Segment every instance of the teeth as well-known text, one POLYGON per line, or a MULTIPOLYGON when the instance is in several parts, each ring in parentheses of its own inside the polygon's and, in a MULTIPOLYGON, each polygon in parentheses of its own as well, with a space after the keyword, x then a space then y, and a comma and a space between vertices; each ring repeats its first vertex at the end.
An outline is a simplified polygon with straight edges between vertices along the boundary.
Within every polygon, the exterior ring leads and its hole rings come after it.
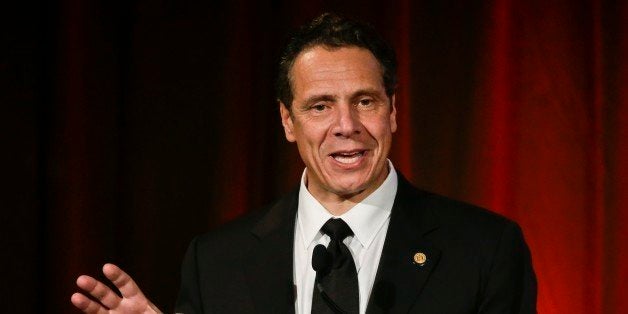
POLYGON ((361 151, 360 153, 356 153, 346 154, 347 153, 335 154, 333 157, 335 160, 341 163, 348 164, 355 163, 360 158, 364 155, 361 151))

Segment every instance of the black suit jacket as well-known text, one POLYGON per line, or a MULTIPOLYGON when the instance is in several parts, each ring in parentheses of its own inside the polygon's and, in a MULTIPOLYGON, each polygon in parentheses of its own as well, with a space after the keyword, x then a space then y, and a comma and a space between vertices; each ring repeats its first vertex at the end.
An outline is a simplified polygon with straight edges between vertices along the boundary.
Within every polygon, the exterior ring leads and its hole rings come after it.
MULTIPOLYGON (((512 221, 480 208, 415 189, 399 175, 399 183, 381 259, 366 313, 536 313, 536 283, 529 252, 519 227, 512 221), (415 253, 424 253, 428 260, 422 264, 414 263, 415 253)), ((176 311, 186 313, 294 313, 293 256, 294 234, 298 197, 298 190, 289 194, 270 207, 229 224, 211 233, 195 238, 188 249, 182 265, 181 286, 176 311)))

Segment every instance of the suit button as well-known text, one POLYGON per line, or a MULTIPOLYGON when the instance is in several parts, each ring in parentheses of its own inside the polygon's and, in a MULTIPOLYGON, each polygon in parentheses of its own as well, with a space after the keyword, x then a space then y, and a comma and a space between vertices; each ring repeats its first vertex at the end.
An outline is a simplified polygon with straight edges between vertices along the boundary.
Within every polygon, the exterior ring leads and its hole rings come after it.
POLYGON ((413 258, 414 262, 420 266, 422 266, 426 263, 427 259, 427 256, 422 252, 418 252, 414 254, 413 258))

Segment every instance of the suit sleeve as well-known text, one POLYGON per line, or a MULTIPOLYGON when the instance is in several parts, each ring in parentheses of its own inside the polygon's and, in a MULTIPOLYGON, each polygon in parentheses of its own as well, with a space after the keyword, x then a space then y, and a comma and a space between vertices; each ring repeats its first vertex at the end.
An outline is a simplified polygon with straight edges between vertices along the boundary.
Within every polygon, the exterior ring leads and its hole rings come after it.
POLYGON ((197 244, 198 238, 195 238, 190 244, 182 262, 181 271, 181 281, 179 293, 175 308, 175 313, 195 314, 199 314, 203 313, 199 285, 199 273, 197 259, 197 244))
POLYGON ((514 223, 508 223, 504 228, 489 269, 482 299, 478 313, 488 314, 497 313, 519 313, 523 314, 536 313, 536 304, 537 286, 535 274, 532 265, 530 252, 519 226, 514 223))

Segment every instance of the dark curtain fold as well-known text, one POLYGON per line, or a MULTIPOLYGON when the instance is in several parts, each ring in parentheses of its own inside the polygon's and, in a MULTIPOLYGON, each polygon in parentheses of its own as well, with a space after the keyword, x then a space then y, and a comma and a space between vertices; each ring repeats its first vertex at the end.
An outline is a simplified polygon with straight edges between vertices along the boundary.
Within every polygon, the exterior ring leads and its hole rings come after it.
POLYGON ((120 263, 162 309, 171 309, 178 287, 178 267, 190 238, 272 201, 296 185, 304 168, 295 147, 284 140, 272 84, 276 60, 288 31, 327 10, 371 22, 396 48, 400 64, 397 103, 399 127, 391 155, 394 165, 419 187, 490 208, 519 222, 531 248, 539 283, 539 313, 620 313, 628 307, 628 251, 628 233, 622 225, 628 221, 628 67, 623 60, 628 54, 628 4, 624 1, 527 1, 505 0, 481 1, 293 1, 56 1, 10 3, 2 13, 3 43, 0 58, 0 94, 3 148, 2 166, 5 179, 1 243, 3 280, 0 308, 19 313, 71 313, 70 297, 77 274, 96 274, 104 262, 120 263))

